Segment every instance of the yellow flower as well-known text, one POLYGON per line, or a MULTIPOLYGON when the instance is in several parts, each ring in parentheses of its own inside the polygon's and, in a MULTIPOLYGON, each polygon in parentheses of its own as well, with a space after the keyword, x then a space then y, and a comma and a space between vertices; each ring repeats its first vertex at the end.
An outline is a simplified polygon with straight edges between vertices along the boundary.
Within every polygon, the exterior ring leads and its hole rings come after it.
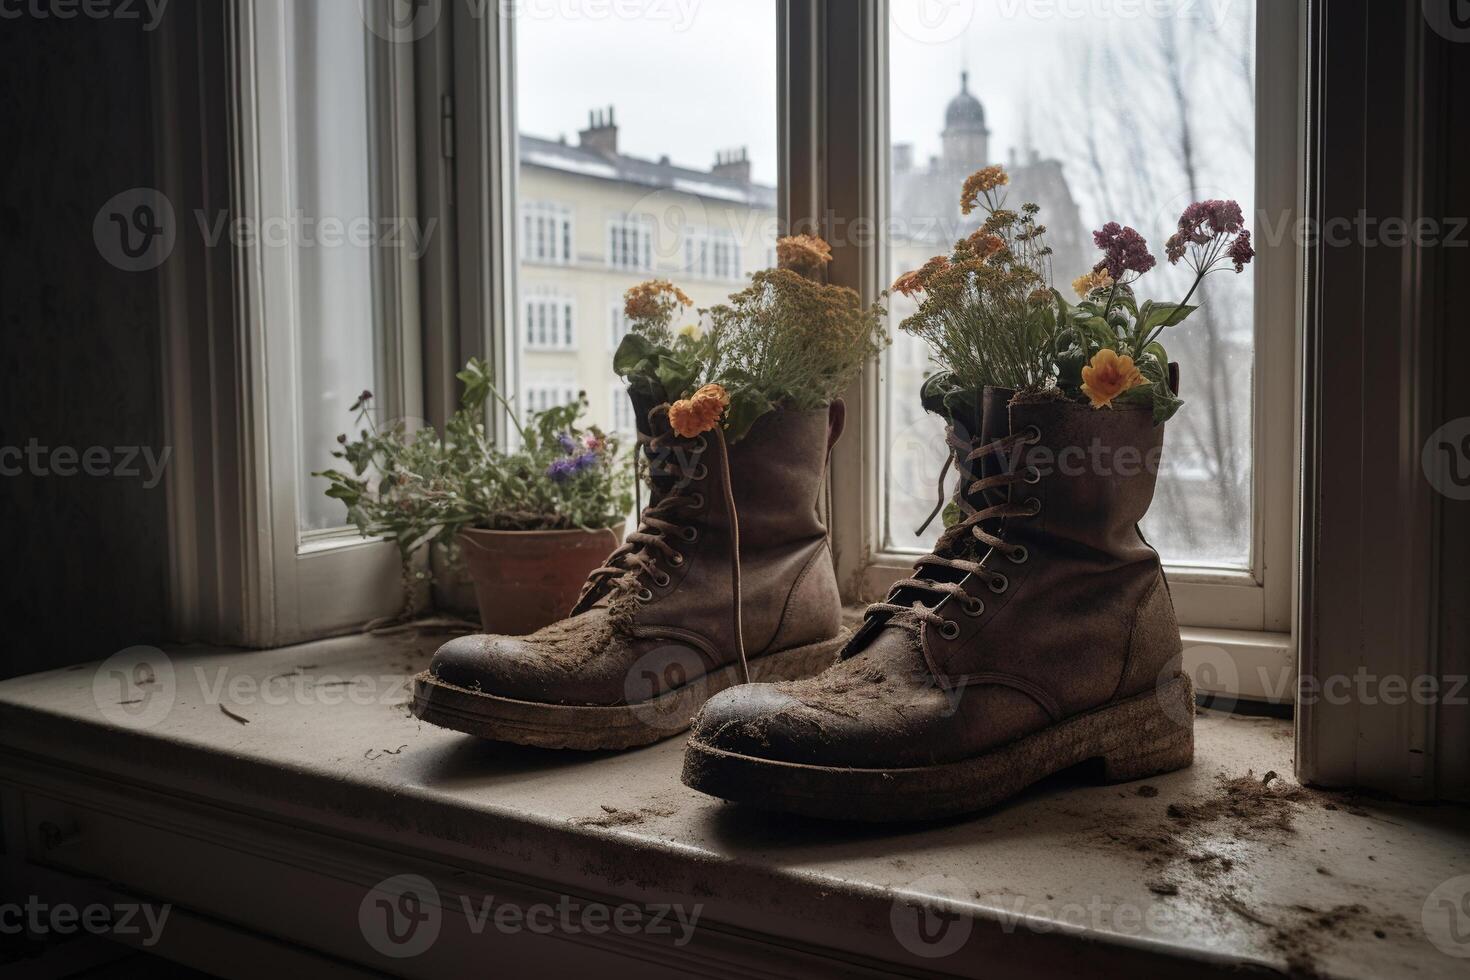
POLYGON ((678 335, 687 339, 695 341, 699 340, 703 333, 697 324, 688 324, 678 329, 678 335))
POLYGON ((1094 409, 1111 407, 1113 400, 1124 391, 1147 383, 1130 356, 1117 354, 1113 349, 1103 348, 1093 357, 1089 365, 1083 367, 1081 389, 1089 398, 1094 409))
POLYGON ((722 385, 712 383, 701 387, 690 399, 680 399, 671 406, 668 413, 671 426, 676 434, 684 438, 693 438, 714 428, 730 403, 730 397, 722 385))
POLYGON ((961 201, 962 213, 968 215, 974 210, 981 195, 1009 183, 1009 177, 1001 167, 992 165, 984 168, 971 175, 965 180, 962 190, 961 201))
POLYGON ((1079 297, 1085 299, 1094 292, 1112 288, 1113 280, 1106 269, 1098 269, 1077 278, 1072 284, 1073 288, 1079 297))
POLYGON ((778 268, 788 269, 804 274, 816 271, 831 261, 832 257, 830 246, 822 238, 812 235, 803 234, 780 238, 777 243, 778 268))

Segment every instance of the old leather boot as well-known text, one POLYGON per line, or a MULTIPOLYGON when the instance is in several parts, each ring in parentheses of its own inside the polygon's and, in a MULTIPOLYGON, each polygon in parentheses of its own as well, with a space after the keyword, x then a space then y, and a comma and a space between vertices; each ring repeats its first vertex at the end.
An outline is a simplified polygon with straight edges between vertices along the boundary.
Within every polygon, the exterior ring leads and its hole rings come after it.
POLYGON ((1108 410, 1033 396, 1002 408, 1012 393, 986 389, 981 438, 966 438, 964 421, 951 418, 950 441, 963 478, 956 502, 963 516, 883 603, 875 604, 837 663, 817 677, 791 683, 746 685, 714 697, 696 718, 682 776, 689 786, 722 798, 820 816, 876 820, 936 818, 991 806, 1055 771, 1096 759, 1106 780, 1126 780, 1183 767, 1193 760, 1193 688, 1181 669, 1180 636, 1159 558, 1136 529, 1152 499, 1163 434, 1147 410, 1108 410))
POLYGON ((693 439, 679 438, 669 426, 667 405, 652 406, 635 401, 643 450, 648 462, 653 495, 636 531, 588 581, 570 617, 526 637, 479 635, 458 638, 443 646, 415 682, 413 712, 430 723, 488 738, 552 748, 611 749, 647 744, 685 730, 698 707, 712 694, 745 680, 807 677, 831 663, 847 638, 840 625, 840 600, 824 527, 816 511, 829 451, 843 428, 842 403, 813 411, 768 413, 737 444, 728 447, 719 429, 693 439))

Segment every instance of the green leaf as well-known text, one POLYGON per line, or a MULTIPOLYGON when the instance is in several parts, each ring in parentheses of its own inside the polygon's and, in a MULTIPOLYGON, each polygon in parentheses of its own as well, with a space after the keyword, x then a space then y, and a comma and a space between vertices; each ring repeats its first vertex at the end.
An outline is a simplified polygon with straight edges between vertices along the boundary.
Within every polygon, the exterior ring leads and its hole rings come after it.
POLYGON ((775 407, 767 397, 750 387, 740 387, 730 393, 731 400, 725 414, 725 427, 727 442, 736 443, 746 435, 757 420, 775 407))
POLYGON ((1089 358, 1086 350, 1074 344, 1056 355, 1055 359, 1058 375, 1058 386, 1065 388, 1075 388, 1080 387, 1082 380, 1082 368, 1088 364, 1089 358))
POLYGON ((625 377, 636 372, 644 361, 653 358, 656 352, 655 346, 643 336, 632 332, 623 337, 614 355, 613 366, 615 373, 625 377))
POLYGON ((1174 304, 1157 304, 1151 307, 1146 317, 1141 317, 1141 330, 1144 335, 1174 318, 1171 326, 1176 325, 1184 320, 1193 312, 1198 309, 1198 306, 1174 304))

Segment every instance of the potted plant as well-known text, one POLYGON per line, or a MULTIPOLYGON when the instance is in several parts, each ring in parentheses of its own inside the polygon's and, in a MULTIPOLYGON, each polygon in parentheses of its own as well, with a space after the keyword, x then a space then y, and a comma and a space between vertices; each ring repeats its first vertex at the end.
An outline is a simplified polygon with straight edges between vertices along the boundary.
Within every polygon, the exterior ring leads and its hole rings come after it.
POLYGON ((339 436, 340 449, 333 453, 349 467, 315 474, 328 479, 327 495, 345 502, 349 518, 363 534, 393 539, 404 563, 405 616, 413 610, 419 587, 429 575, 412 566, 418 550, 435 543, 449 545, 461 558, 473 583, 484 628, 508 636, 528 633, 566 616, 589 573, 601 564, 622 540, 624 516, 631 507, 631 472, 616 439, 596 427, 578 425, 586 400, 532 414, 522 422, 494 387, 488 365, 473 358, 457 376, 464 386, 460 407, 447 422, 442 438, 432 427, 409 433, 400 422, 379 429, 371 414, 371 393, 365 391, 353 407, 360 427, 357 439, 339 436), (515 449, 499 448, 485 431, 485 406, 492 396, 505 407, 520 437, 515 449))

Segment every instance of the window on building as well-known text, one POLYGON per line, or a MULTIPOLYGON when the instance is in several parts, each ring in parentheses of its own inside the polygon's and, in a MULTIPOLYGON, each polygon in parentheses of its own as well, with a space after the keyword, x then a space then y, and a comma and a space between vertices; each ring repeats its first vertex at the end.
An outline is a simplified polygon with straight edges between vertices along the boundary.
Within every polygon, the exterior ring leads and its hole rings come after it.
POLYGON ((545 201, 523 201, 521 205, 520 253, 522 261, 532 263, 566 264, 572 262, 574 241, 572 210, 569 206, 545 201))
POLYGON ((620 300, 614 302, 609 308, 609 319, 610 325, 608 349, 611 352, 616 350, 631 328, 631 322, 625 312, 624 303, 620 300))
POLYGON ((575 319, 575 301, 569 297, 554 295, 532 295, 527 297, 523 303, 523 334, 525 350, 572 350, 576 348, 575 319))
POLYGON ((608 248, 607 257, 608 265, 617 269, 646 272, 652 271, 654 267, 653 254, 654 226, 644 215, 621 214, 608 221, 608 248))
POLYGON ((523 390, 522 414, 545 411, 552 408, 570 404, 577 399, 579 390, 575 381, 567 379, 557 380, 534 380, 528 383, 523 390))
POLYGON ((636 425, 634 409, 625 386, 616 385, 610 393, 611 400, 609 418, 609 431, 624 437, 632 437, 636 432, 636 425))

